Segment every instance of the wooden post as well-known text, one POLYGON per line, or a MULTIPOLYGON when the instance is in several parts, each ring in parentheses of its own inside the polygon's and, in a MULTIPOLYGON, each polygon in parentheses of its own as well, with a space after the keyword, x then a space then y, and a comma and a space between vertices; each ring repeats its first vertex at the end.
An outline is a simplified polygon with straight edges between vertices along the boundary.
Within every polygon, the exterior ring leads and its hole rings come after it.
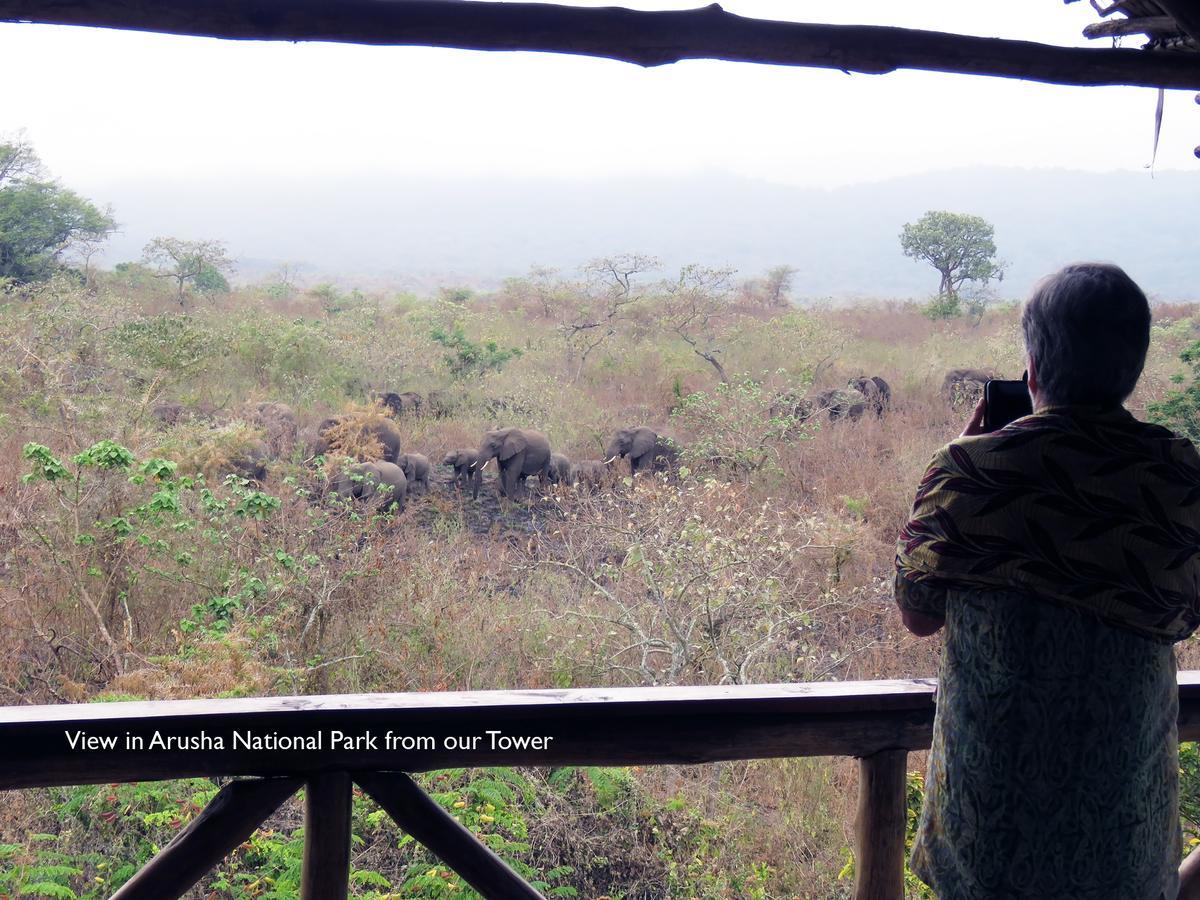
POLYGON ((294 778, 271 778, 236 781, 225 785, 199 815, 113 896, 112 900, 173 900, 182 896, 222 859, 249 837, 283 802, 300 788, 302 781, 294 778))
POLYGON ((356 773, 355 780, 393 819, 402 829, 431 851, 488 900, 544 900, 544 896, 526 882, 490 849, 403 773, 356 773))
POLYGON ((855 823, 856 851, 854 900, 904 900, 903 876, 906 820, 906 774, 907 750, 898 749, 881 751, 859 760, 860 779, 857 814, 855 823))
POLYGON ((304 848, 301 887, 301 900, 346 900, 348 893, 351 833, 351 781, 347 772, 329 772, 308 779, 305 793, 304 848))

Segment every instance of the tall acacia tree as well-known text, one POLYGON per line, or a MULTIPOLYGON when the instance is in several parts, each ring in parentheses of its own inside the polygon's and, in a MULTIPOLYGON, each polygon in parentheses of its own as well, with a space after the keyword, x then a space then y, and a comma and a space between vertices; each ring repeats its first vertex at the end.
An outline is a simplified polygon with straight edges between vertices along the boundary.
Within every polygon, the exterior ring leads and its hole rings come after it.
POLYGON ((48 277, 61 267, 61 257, 69 249, 85 241, 103 241, 117 228, 110 212, 98 209, 94 204, 48 177, 33 148, 21 135, 11 139, 0 138, 0 279, 11 279, 18 282, 38 281, 48 277))
POLYGON ((906 256, 929 263, 941 276, 938 292, 938 306, 948 314, 955 314, 959 308, 959 290, 967 280, 984 286, 992 278, 1002 279, 1004 264, 997 261, 993 226, 982 217, 944 211, 928 211, 914 223, 906 223, 900 235, 901 248, 906 256))
POLYGON ((731 312, 730 300, 732 268, 711 268, 692 264, 683 267, 677 281, 665 283, 663 296, 655 315, 666 328, 685 342, 693 352, 711 366, 721 382, 728 383, 730 379, 720 359, 728 334, 720 327, 731 312))
POLYGON ((231 273, 234 267, 222 242, 209 240, 203 241, 186 240, 170 237, 159 237, 148 243, 143 250, 143 262, 154 267, 158 277, 174 280, 177 288, 177 299, 181 307, 185 305, 185 289, 190 284, 199 290, 209 292, 227 291, 229 287, 224 275, 231 273))

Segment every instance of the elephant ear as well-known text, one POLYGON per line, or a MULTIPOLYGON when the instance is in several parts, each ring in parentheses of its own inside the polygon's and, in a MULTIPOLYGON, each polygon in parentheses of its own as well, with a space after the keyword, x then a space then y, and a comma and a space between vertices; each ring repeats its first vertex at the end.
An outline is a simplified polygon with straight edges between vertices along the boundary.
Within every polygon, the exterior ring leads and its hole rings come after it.
POLYGON ((383 481, 382 473, 379 467, 375 463, 369 462, 361 465, 361 472, 363 479, 362 483, 364 492, 369 491, 373 493, 383 481))
POLYGON ((651 430, 647 429, 639 429, 634 435, 630 451, 630 455, 634 457, 639 457, 651 452, 654 448, 657 440, 657 434, 651 430))
POLYGON ((527 443, 524 435, 517 431, 513 431, 504 440, 497 458, 503 461, 511 458, 521 451, 526 449, 527 443))

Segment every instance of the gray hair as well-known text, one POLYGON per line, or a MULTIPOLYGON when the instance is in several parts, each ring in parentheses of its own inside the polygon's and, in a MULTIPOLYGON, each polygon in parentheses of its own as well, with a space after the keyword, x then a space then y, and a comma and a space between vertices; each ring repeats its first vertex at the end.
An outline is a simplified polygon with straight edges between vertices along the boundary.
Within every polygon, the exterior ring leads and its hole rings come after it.
POLYGON ((1121 268, 1107 263, 1081 263, 1068 266, 1038 283, 1023 309, 1021 321, 1027 351, 1036 364, 1040 398, 1045 404, 1093 404, 1105 406, 1119 406, 1132 392, 1143 369, 1149 344, 1151 315, 1146 295, 1121 268))

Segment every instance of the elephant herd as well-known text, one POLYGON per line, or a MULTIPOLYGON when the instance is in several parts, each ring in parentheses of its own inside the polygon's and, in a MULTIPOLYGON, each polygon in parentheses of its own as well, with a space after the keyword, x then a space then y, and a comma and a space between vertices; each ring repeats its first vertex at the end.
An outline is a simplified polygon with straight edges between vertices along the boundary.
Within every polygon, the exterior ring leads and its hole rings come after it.
MULTIPOLYGON (((253 481, 265 480, 268 460, 288 455, 298 444, 309 462, 334 453, 353 459, 331 476, 327 490, 349 500, 378 501, 389 499, 402 509, 408 497, 429 492, 434 465, 426 455, 402 450, 403 439, 398 421, 411 414, 442 415, 449 405, 445 396, 436 391, 424 396, 413 392, 376 394, 374 410, 328 418, 301 435, 295 414, 285 403, 261 402, 244 407, 239 417, 262 434, 242 445, 223 469, 253 481)), ((494 459, 499 472, 498 485, 500 495, 513 499, 526 495, 526 479, 535 475, 543 485, 565 485, 597 490, 610 481, 615 462, 628 457, 631 474, 675 469, 680 448, 648 426, 619 428, 608 442, 603 459, 572 460, 552 448, 546 434, 530 429, 511 427, 488 430, 477 448, 458 448, 445 453, 440 464, 453 472, 452 483, 476 499, 482 485, 482 470, 494 459)), ((822 415, 830 422, 859 420, 867 411, 882 418, 893 404, 892 387, 880 376, 850 378, 845 387, 825 390, 803 398, 791 392, 779 394, 770 408, 773 416, 791 416, 803 422, 822 415)), ((953 406, 974 402, 993 373, 986 370, 962 368, 946 372, 941 395, 953 406)), ((163 403, 151 409, 151 415, 163 425, 174 425, 186 416, 205 417, 203 411, 187 410, 178 403, 163 403)))
MULTIPOLYGON (((453 483, 476 499, 482 484, 482 470, 494 459, 499 471, 498 486, 501 495, 515 500, 527 494, 525 479, 535 475, 543 485, 568 485, 598 489, 609 479, 610 467, 619 459, 629 457, 632 475, 675 464, 679 452, 673 443, 646 426, 619 429, 608 443, 605 460, 571 461, 566 455, 552 451, 547 435, 534 430, 514 427, 492 429, 484 435, 478 448, 457 448, 446 453, 441 464, 453 470, 453 483)), ((304 441, 306 459, 313 460, 334 452, 353 457, 377 457, 341 468, 330 482, 330 490, 348 500, 389 501, 402 510, 409 496, 430 491, 431 460, 422 454, 402 452, 400 430, 393 420, 382 415, 364 418, 336 417, 324 420, 304 441)))
POLYGON ((890 385, 880 376, 859 376, 849 380, 844 388, 827 389, 808 397, 801 397, 792 391, 778 395, 771 408, 772 414, 778 416, 786 415, 805 422, 823 414, 831 423, 843 420, 854 421, 860 419, 868 409, 877 417, 883 417, 891 405, 892 393, 890 385))
MULTIPOLYGON (((241 443, 225 460, 219 471, 259 482, 266 479, 268 461, 288 456, 299 445, 304 460, 312 462, 334 454, 352 459, 329 477, 328 491, 349 500, 381 501, 388 497, 402 509, 408 497, 430 492, 434 466, 426 455, 404 451, 399 419, 422 410, 430 415, 446 401, 434 392, 425 398, 416 393, 377 394, 375 409, 328 418, 300 433, 294 411, 284 403, 267 401, 246 405, 233 417, 253 426, 259 435, 241 443)), ((565 485, 597 490, 610 480, 614 462, 628 457, 632 474, 673 467, 679 453, 674 443, 648 427, 621 428, 610 437, 604 459, 573 460, 551 449, 547 436, 538 431, 521 428, 500 428, 487 431, 477 448, 457 448, 446 453, 440 463, 454 472, 452 482, 476 499, 482 484, 482 470, 494 459, 499 471, 498 486, 502 496, 516 499, 526 493, 525 480, 535 475, 543 485, 565 485)), ((218 420, 221 416, 207 410, 188 409, 177 403, 161 403, 150 410, 151 416, 163 426, 173 426, 189 418, 218 420)))
MULTIPOLYGON (((498 488, 501 496, 516 500, 527 494, 526 479, 535 476, 545 485, 578 485, 595 490, 603 485, 614 462, 628 456, 632 475, 661 466, 672 466, 679 455, 673 444, 650 428, 642 426, 618 430, 609 441, 605 460, 584 460, 576 462, 552 450, 546 434, 526 428, 494 428, 483 436, 478 449, 464 448, 449 451, 441 463, 454 471, 454 485, 478 499, 484 468, 494 459, 499 470, 498 488)), ((357 463, 340 470, 330 484, 330 490, 347 499, 388 500, 402 510, 407 497, 419 490, 428 493, 432 464, 425 455, 401 453, 399 429, 389 419, 378 419, 355 427, 337 419, 326 419, 317 429, 316 440, 307 447, 313 458, 350 447, 340 442, 348 437, 361 437, 364 432, 382 449, 379 460, 357 463)))
MULTIPOLYGON (((772 415, 789 415, 803 422, 823 414, 830 422, 858 420, 868 411, 881 419, 892 406, 893 394, 889 383, 879 376, 859 376, 849 380, 844 388, 827 389, 807 397, 801 397, 793 392, 779 394, 771 408, 772 415)), ((973 368, 954 368, 946 372, 941 387, 941 396, 951 407, 973 406, 982 395, 986 382, 998 376, 993 371, 973 368)))

